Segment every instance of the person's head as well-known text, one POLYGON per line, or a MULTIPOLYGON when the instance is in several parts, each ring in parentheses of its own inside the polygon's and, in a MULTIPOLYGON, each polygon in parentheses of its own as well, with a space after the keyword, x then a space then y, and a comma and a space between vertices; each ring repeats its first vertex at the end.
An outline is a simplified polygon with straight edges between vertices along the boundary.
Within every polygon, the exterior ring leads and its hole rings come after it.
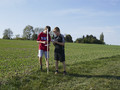
POLYGON ((44 33, 48 34, 47 33, 47 29, 49 33, 51 31, 51 27, 50 26, 46 26, 44 30, 44 33))
POLYGON ((53 31, 55 34, 55 35, 59 36, 60 35, 60 31, 59 27, 55 27, 53 31))

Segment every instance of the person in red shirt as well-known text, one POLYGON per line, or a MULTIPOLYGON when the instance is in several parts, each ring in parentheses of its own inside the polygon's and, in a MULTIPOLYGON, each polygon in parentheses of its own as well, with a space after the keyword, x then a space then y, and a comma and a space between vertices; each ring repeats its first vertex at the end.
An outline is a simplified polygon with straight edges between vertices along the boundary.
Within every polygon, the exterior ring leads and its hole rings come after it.
MULTIPOLYGON (((38 35, 37 42, 39 45, 39 51, 38 55, 40 64, 40 68, 42 71, 42 59, 43 53, 45 55, 46 65, 47 69, 49 66, 49 64, 47 56, 47 29, 49 33, 51 30, 51 27, 50 26, 46 26, 43 32, 42 32, 38 35)), ((48 34, 48 39, 49 45, 51 40, 50 34, 48 34)), ((48 54, 49 56, 49 51, 48 54)))

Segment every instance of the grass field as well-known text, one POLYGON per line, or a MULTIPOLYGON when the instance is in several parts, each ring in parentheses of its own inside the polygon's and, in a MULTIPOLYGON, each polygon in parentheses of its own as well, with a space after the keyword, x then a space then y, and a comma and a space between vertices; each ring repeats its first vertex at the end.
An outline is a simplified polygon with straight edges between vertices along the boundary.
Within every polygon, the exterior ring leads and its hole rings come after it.
POLYGON ((53 60, 54 52, 53 54, 54 49, 53 45, 51 45, 50 56, 50 72, 48 75, 46 72, 45 63, 44 59, 44 67, 42 73, 39 69, 38 58, 37 59, 38 48, 38 44, 34 41, 26 41, 6 40, 0 40, 0 90, 51 90, 119 90, 120 88, 120 46, 99 45, 87 44, 78 44, 66 43, 65 52, 66 50, 66 55, 67 73, 68 73, 65 77, 62 73, 63 71, 61 63, 59 67, 60 74, 56 75, 54 75, 55 67, 54 63, 55 61, 53 60))

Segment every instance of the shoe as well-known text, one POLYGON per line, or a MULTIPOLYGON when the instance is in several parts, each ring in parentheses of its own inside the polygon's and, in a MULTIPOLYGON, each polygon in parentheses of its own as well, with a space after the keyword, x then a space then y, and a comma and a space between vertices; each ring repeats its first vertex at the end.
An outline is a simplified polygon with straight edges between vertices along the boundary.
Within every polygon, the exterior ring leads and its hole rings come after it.
POLYGON ((67 74, 65 70, 63 73, 63 75, 66 75, 67 74))
POLYGON ((56 70, 55 75, 59 74, 58 73, 58 70, 56 70))
POLYGON ((40 68, 41 72, 43 69, 40 68))
POLYGON ((40 66, 40 70, 42 71, 42 66, 40 66))

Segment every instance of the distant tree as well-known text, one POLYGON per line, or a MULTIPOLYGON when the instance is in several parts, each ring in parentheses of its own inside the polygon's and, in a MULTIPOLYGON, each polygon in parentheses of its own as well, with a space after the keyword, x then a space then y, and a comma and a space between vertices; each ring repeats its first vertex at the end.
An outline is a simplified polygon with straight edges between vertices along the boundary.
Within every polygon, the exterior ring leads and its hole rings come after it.
POLYGON ((40 28, 38 27, 34 29, 34 34, 40 35, 38 34, 40 33, 45 30, 43 29, 45 28, 40 28))
POLYGON ((20 34, 18 34, 17 33, 16 38, 20 38, 20 34))
POLYGON ((14 35, 17 36, 13 39, 18 40, 22 40, 22 37, 21 39, 20 34, 14 35))
POLYGON ((3 39, 11 39, 6 35, 5 36, 4 34, 3 39))
POLYGON ((72 38, 73 37, 69 34, 65 36, 65 41, 68 42, 73 42, 72 38))
POLYGON ((56 38, 55 37, 55 35, 53 31, 50 31, 49 33, 52 39, 56 38))
POLYGON ((3 35, 3 39, 12 39, 13 33, 11 29, 9 28, 7 29, 5 29, 3 35))
POLYGON ((85 38, 84 34, 83 36, 83 40, 85 38))
POLYGON ((44 31, 44 28, 40 28, 38 27, 33 30, 33 34, 31 39, 34 40, 36 40, 38 35, 43 31, 44 31))
POLYGON ((100 41, 103 42, 104 42, 104 34, 102 32, 100 36, 100 41))
POLYGON ((81 38, 76 39, 76 41, 74 42, 79 43, 83 43, 96 44, 105 44, 105 43, 97 39, 95 36, 91 35, 86 35, 86 37, 84 36, 81 38))
POLYGON ((38 35, 37 34, 33 34, 32 36, 32 40, 36 40, 38 35))
POLYGON ((32 26, 28 25, 28 27, 27 25, 23 31, 23 37, 27 39, 28 40, 30 40, 32 35, 33 33, 34 35, 34 31, 32 26))
POLYGON ((82 43, 83 41, 83 39, 81 38, 77 38, 75 42, 76 43, 82 43))

